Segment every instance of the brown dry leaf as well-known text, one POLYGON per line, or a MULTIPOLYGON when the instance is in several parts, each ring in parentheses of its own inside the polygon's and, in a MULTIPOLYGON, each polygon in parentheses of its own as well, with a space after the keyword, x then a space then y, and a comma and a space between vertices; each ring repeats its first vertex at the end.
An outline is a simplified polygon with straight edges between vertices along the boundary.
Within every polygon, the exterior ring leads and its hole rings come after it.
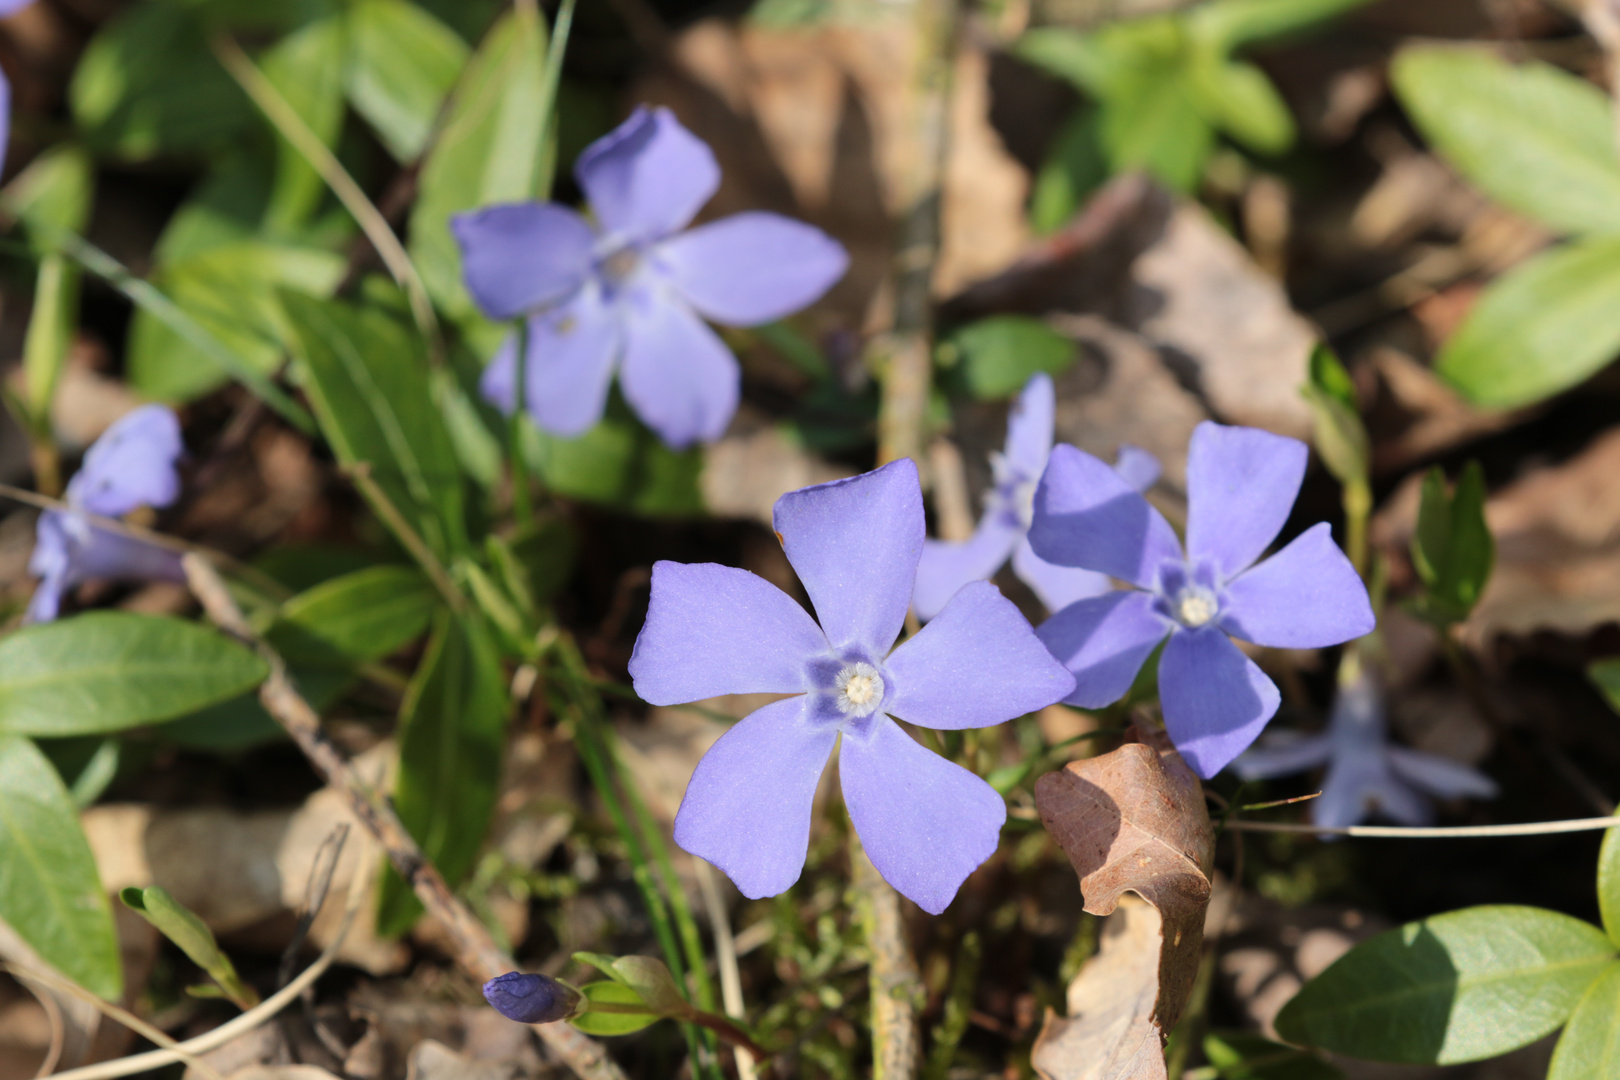
POLYGON ((1138 741, 1099 757, 1074 762, 1036 782, 1036 804, 1044 825, 1069 858, 1078 875, 1086 911, 1100 916, 1114 912, 1126 891, 1138 893, 1148 905, 1126 905, 1121 927, 1110 926, 1102 954, 1084 968, 1070 988, 1070 1018, 1050 1018, 1035 1048, 1036 1065, 1052 1080, 1133 1080, 1164 1076, 1162 1042, 1187 1001, 1198 967, 1211 885, 1204 869, 1212 857, 1212 832, 1199 781, 1161 733, 1137 730, 1138 741))
POLYGON ((426 1040, 414 1047, 408 1062, 407 1080, 523 1080, 531 1074, 520 1063, 476 1059, 465 1056, 436 1041, 426 1040))
POLYGON ((851 471, 825 461, 796 444, 782 427, 771 426, 732 434, 707 447, 700 485, 706 507, 714 516, 753 519, 770 527, 775 501, 789 491, 851 475, 851 471))

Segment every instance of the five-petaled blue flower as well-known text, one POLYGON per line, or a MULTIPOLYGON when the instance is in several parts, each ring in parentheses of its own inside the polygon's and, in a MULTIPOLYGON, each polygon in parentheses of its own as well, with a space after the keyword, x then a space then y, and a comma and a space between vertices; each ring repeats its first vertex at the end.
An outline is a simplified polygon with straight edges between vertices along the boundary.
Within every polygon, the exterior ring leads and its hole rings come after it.
POLYGON ((1281 701, 1277 687, 1229 638, 1282 648, 1317 648, 1345 642, 1370 632, 1376 624, 1365 587, 1323 523, 1313 526, 1276 554, 1256 563, 1283 527, 1299 490, 1309 455, 1303 442, 1262 431, 1203 422, 1194 431, 1189 451, 1186 553, 1165 518, 1103 461, 1067 445, 1056 446, 1038 489, 1029 539, 1036 554, 1055 564, 1093 569, 1136 587, 1080 601, 1050 617, 1036 632, 1078 680, 1067 702, 1095 709, 1125 695, 1146 658, 1167 638, 1157 674, 1165 728, 1181 754, 1203 778, 1211 777, 1254 741, 1281 701))
POLYGON ((674 835, 679 846, 721 868, 750 899, 779 894, 799 878, 807 852, 813 794, 840 735, 839 773, 848 813, 871 861, 890 884, 931 913, 943 911, 969 874, 995 851, 1006 812, 1002 797, 976 775, 919 745, 890 716, 928 728, 953 730, 994 725, 1054 703, 1073 690, 1073 678, 1050 656, 1016 608, 986 581, 967 585, 920 632, 889 652, 903 626, 925 533, 924 514, 916 466, 908 458, 863 475, 788 493, 774 507, 774 526, 820 622, 786 594, 748 571, 719 565, 660 562, 654 566, 649 612, 629 666, 636 692, 653 705, 673 705, 725 694, 767 692, 796 695, 758 709, 724 734, 698 764, 678 812, 674 835))
POLYGON ((70 509, 45 511, 37 522, 36 541, 28 571, 41 579, 29 604, 27 616, 31 622, 49 622, 57 616, 64 591, 89 579, 185 580, 178 553, 91 524, 88 514, 117 518, 142 506, 162 507, 172 503, 180 494, 176 462, 183 452, 179 424, 173 412, 161 405, 140 406, 114 423, 87 451, 80 470, 69 483, 63 498, 70 509))
MULTIPOLYGON (((1113 588, 1107 576, 1087 569, 1054 565, 1034 554, 1027 539, 1033 511, 1034 491, 1050 457, 1054 436, 1055 393, 1051 378, 1043 373, 1031 378, 1010 410, 1004 451, 991 457, 995 487, 986 495, 984 512, 971 539, 964 542, 925 541, 912 602, 920 619, 931 620, 964 583, 991 578, 1011 556, 1014 572, 1034 591, 1049 612, 1055 612, 1078 600, 1102 594, 1113 588)), ((1146 491, 1159 477, 1160 465, 1151 453, 1133 446, 1120 445, 1115 469, 1135 490, 1146 491)))
MULTIPOLYGON (((720 170, 709 147, 681 126, 669 110, 639 108, 624 124, 583 151, 574 171, 596 222, 554 202, 498 205, 457 217, 451 225, 462 252, 466 285, 479 306, 491 319, 527 318, 525 405, 540 427, 559 436, 576 436, 595 426, 602 414, 616 366, 625 399, 635 413, 673 448, 720 437, 738 403, 740 375, 737 360, 702 318, 740 327, 775 321, 814 302, 845 273, 849 257, 837 242, 809 225, 769 212, 744 212, 681 232, 719 187, 720 170)), ((484 373, 483 396, 510 413, 515 407, 517 342, 514 334, 484 373)))
POLYGON ((1374 813, 1403 825, 1420 826, 1432 823, 1435 814, 1429 798, 1494 798, 1499 790, 1493 779, 1453 759, 1389 744, 1384 717, 1384 703, 1377 681, 1369 671, 1338 690, 1326 732, 1275 739, 1246 751, 1232 763, 1234 771, 1244 780, 1265 779, 1327 765, 1321 795, 1309 803, 1314 824, 1333 827, 1355 825, 1374 813))

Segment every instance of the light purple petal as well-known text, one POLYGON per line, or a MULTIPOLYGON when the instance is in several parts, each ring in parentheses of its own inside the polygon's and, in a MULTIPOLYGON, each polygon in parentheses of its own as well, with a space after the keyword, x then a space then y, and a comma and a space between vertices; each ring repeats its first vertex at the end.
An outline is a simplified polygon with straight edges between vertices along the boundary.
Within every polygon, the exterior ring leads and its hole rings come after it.
POLYGON ((844 735, 839 759, 842 788, 850 818, 868 857, 889 885, 930 913, 938 915, 950 904, 964 879, 995 852, 1006 816, 1005 801, 983 779, 919 745, 895 723, 879 714, 863 733, 844 735))
POLYGON ((507 336, 494 358, 487 364, 479 379, 479 393, 483 399, 496 407, 503 415, 510 416, 515 409, 516 383, 516 332, 507 336))
POLYGON ((1225 426, 1205 421, 1196 426, 1189 446, 1187 551, 1192 560, 1211 560, 1221 581, 1237 575, 1259 558, 1286 522, 1302 483, 1309 451, 1303 442, 1254 428, 1225 426))
POLYGON ((1018 473, 1033 480, 1038 479, 1044 470, 1053 445, 1055 406, 1055 391, 1050 375, 1039 373, 1030 378, 1009 410, 1004 453, 1008 464, 1018 473))
POLYGON ((1319 648, 1337 644, 1368 634, 1377 626, 1366 588, 1346 557, 1334 543, 1328 523, 1318 523, 1281 550, 1225 586, 1221 624, 1228 633, 1260 645, 1290 648, 1319 648))
POLYGON ((591 270, 595 233, 577 212, 555 203, 527 202, 492 206, 452 217, 450 225, 461 251, 464 278, 470 294, 486 316, 497 321, 511 319, 562 299, 579 287, 591 270))
POLYGON ((993 510, 982 518, 972 538, 962 543, 926 539, 917 569, 912 601, 919 619, 926 621, 935 617, 966 583, 991 578, 1006 561, 1013 548, 1021 541, 1020 530, 1004 513, 993 510))
POLYGON ((0 16, 8 16, 15 13, 32 4, 35 0, 0 0, 0 16))
POLYGON ((1357 824, 1376 814, 1399 824, 1417 826, 1429 824, 1433 819, 1433 809, 1422 796, 1403 785, 1389 770, 1382 760, 1336 758, 1324 781, 1322 795, 1310 803, 1312 821, 1321 826, 1342 827, 1357 824))
POLYGON ((700 760, 688 785, 674 824, 674 840, 682 849, 704 859, 727 874, 746 898, 757 899, 785 892, 800 876, 807 853, 814 792, 839 734, 835 719, 815 714, 814 695, 782 700, 762 707, 728 730, 700 760))
MULTIPOLYGON (((0 171, 4 168, 8 148, 11 113, 11 90, 10 85, 3 72, 0 72, 0 171)), ((0 14, 10 14, 5 11, 0 11, 0 14)))
POLYGON ((636 694, 653 705, 673 705, 731 693, 793 693, 812 689, 807 664, 813 658, 828 653, 827 640, 805 610, 780 589, 747 570, 709 563, 694 565, 661 560, 654 565, 648 615, 635 644, 629 668, 636 694))
POLYGON ((977 581, 962 587, 934 620, 896 649, 885 664, 884 673, 892 677, 894 687, 882 706, 885 711, 910 723, 934 729, 976 728, 1001 723, 1057 702, 1072 691, 1075 678, 1053 658, 1016 607, 989 582, 977 581))
POLYGON ((1168 523, 1143 497, 1104 462, 1068 444, 1055 446, 1036 493, 1033 523, 1028 536, 1035 553, 1048 562, 1094 570, 1145 587, 1151 587, 1163 562, 1181 559, 1180 546, 1168 523))
POLYGON ((37 525, 35 546, 29 561, 29 572, 41 579, 28 606, 28 622, 49 622, 57 617, 64 592, 90 579, 184 582, 185 578, 179 552, 94 526, 82 515, 52 510, 41 515, 37 525))
POLYGON ((1493 779, 1472 767, 1445 757, 1400 747, 1389 747, 1386 751, 1390 765, 1397 776, 1425 792, 1440 798, 1495 798, 1500 790, 1493 779))
POLYGON ((744 212, 700 226, 670 239, 657 249, 654 258, 665 267, 677 289, 696 310, 718 323, 750 327, 782 318, 813 303, 844 275, 850 259, 842 246, 818 228, 769 212, 744 212))
POLYGON ((62 594, 71 586, 68 578, 71 562, 71 541, 67 514, 53 510, 42 514, 36 523, 36 541, 28 563, 28 572, 40 579, 27 608, 26 621, 36 623, 52 621, 58 616, 62 594))
POLYGON ((144 405, 126 414, 110 426, 87 451, 82 466, 66 487, 66 502, 106 517, 118 517, 142 506, 165 507, 179 497, 179 480, 175 464, 184 451, 179 424, 173 411, 162 405, 144 405))
POLYGON ((1156 483, 1162 473, 1162 466, 1156 457, 1151 452, 1130 444, 1120 444, 1116 455, 1115 470, 1132 488, 1144 493, 1156 483))
POLYGON ((875 664, 888 653, 903 625, 924 540, 925 522, 916 463, 907 457, 852 478, 807 487, 782 496, 774 506, 773 523, 788 558, 809 595, 820 625, 836 652, 858 648, 875 664))
POLYGON ((1197 630, 1179 629, 1172 634, 1161 658, 1159 673, 1160 696, 1166 729, 1178 751, 1199 776, 1209 779, 1253 742, 1280 705, 1280 694, 1272 681, 1217 628, 1207 626, 1197 630))
POLYGON ((720 438, 735 411, 740 394, 740 368, 727 346, 675 295, 653 287, 639 290, 623 304, 625 345, 621 369, 621 389, 634 412, 671 447, 679 450, 699 440, 710 441, 720 438))
POLYGON ((1020 541, 1013 554, 1013 570, 1035 593, 1049 612, 1056 612, 1080 600, 1099 596, 1114 590, 1108 575, 1075 567, 1064 567, 1045 562, 1036 555, 1025 537, 1020 541))
POLYGON ((575 165, 575 175, 604 231, 622 240, 643 242, 661 239, 686 225, 717 190, 722 174, 710 148, 681 125, 669 109, 639 107, 623 124, 585 149, 575 165))
POLYGON ((618 312, 605 302, 599 288, 592 282, 566 305, 529 319, 526 394, 528 411, 542 429, 566 438, 580 435, 594 427, 603 414, 614 368, 625 339, 618 312))
POLYGON ((1168 623, 1154 612, 1152 595, 1135 591, 1115 591, 1099 597, 1079 601, 1058 612, 1035 629, 1037 636, 1059 662, 1077 677, 1076 689, 1064 700, 1085 708, 1100 708, 1120 699, 1130 688, 1144 661, 1169 632, 1168 623))
POLYGON ((1333 741, 1327 734, 1301 735, 1290 732, 1291 738, 1277 739, 1260 746, 1254 746, 1245 751, 1231 763, 1235 773, 1244 781, 1261 780, 1300 773, 1326 764, 1332 755, 1333 741))

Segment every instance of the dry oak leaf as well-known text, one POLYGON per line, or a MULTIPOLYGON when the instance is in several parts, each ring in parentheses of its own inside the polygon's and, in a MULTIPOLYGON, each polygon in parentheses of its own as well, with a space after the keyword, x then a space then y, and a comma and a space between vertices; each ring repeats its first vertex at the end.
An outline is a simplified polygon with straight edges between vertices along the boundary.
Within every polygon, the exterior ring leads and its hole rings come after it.
POLYGON ((1205 915, 1212 890, 1205 870, 1212 856, 1212 831, 1199 782, 1162 733, 1134 730, 1135 741, 1097 758, 1076 761, 1036 782, 1036 804, 1044 825, 1068 856, 1079 877, 1085 910, 1098 916, 1113 913, 1127 890, 1139 894, 1152 908, 1128 904, 1121 918, 1110 923, 1099 956, 1086 966, 1069 989, 1069 1019, 1049 1016, 1035 1047, 1035 1066, 1051 1080, 1143 1080, 1165 1076, 1161 1045, 1186 1003, 1199 966, 1205 915))

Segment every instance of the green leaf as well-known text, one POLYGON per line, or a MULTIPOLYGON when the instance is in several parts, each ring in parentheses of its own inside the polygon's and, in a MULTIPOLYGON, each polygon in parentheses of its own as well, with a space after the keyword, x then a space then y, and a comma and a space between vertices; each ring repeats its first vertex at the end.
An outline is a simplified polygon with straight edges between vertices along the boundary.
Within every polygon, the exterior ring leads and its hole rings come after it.
MULTIPOLYGON (((611 1036, 627 1034, 640 1030, 658 1021, 660 1017, 651 1013, 612 1013, 587 1011, 569 1021, 580 1031, 593 1036, 611 1036)), ((585 984, 579 988, 585 1000, 585 1008, 591 1003, 621 1005, 638 1005, 642 1003, 635 990, 617 981, 605 980, 585 984)))
MULTIPOLYGON (((334 253, 251 240, 218 246, 161 269, 154 280, 182 310, 262 377, 271 375, 280 366, 291 332, 277 296, 280 289, 294 289, 322 298, 336 289, 345 271, 345 259, 334 253)), ((131 384, 143 396, 176 403, 192 400, 227 382, 232 376, 212 354, 185 339, 153 312, 143 309, 136 311, 129 337, 128 373, 131 384)))
POLYGON ((1043 372, 1058 376, 1077 360, 1078 348, 1073 341, 1058 333, 1041 320, 1024 316, 1004 315, 990 317, 967 325, 956 331, 948 339, 945 356, 954 357, 967 391, 980 400, 1001 400, 1018 393, 1033 375, 1043 372))
POLYGON ((164 888, 153 886, 145 888, 127 887, 119 895, 124 904, 141 915, 219 984, 225 995, 244 1009, 254 1007, 259 1001, 259 995, 241 979, 229 958, 219 947, 212 932, 201 918, 178 902, 164 888))
POLYGON ((1581 998, 1556 1046, 1547 1074, 1547 1080, 1609 1080, 1620 1075, 1620 963, 1611 963, 1581 998))
POLYGON ((1437 372, 1475 404, 1494 407, 1513 407, 1530 404, 1577 385, 1611 361, 1620 348, 1620 237, 1602 237, 1578 241, 1540 253, 1493 282, 1481 295, 1463 323, 1444 346, 1436 361, 1437 372))
MULTIPOLYGON (((500 774, 508 705, 503 669, 488 629, 474 617, 455 617, 441 610, 432 639, 401 706, 399 736, 399 766, 393 799, 400 819, 452 888, 474 867, 494 806, 500 774)), ((378 931, 388 936, 406 932, 421 913, 421 904, 390 865, 386 868, 379 900, 378 931)))
POLYGON ((83 231, 89 219, 95 191, 93 164, 83 148, 75 143, 62 143, 45 150, 8 184, 0 196, 0 207, 26 224, 41 224, 78 233, 83 231))
POLYGON ((1607 829, 1600 851, 1597 876, 1597 890, 1602 923, 1611 941, 1620 947, 1620 827, 1607 829))
POLYGON ((1294 143, 1296 131, 1292 113, 1265 73, 1257 66, 1211 54, 1194 58, 1188 65, 1187 76, 1193 99, 1199 110, 1211 124, 1258 153, 1276 155, 1288 150, 1294 143))
POLYGON ((1055 140, 1034 180, 1029 211, 1031 227, 1036 233, 1049 234, 1065 225, 1083 205, 1089 196, 1107 180, 1109 168, 1099 142, 1097 111, 1089 105, 1082 105, 1075 110, 1055 140))
MULTIPOLYGON (((260 66, 264 75, 317 137, 328 147, 335 145, 341 132, 344 115, 344 83, 349 47, 344 19, 335 15, 313 22, 283 39, 261 57, 260 66)), ((270 233, 283 236, 305 222, 315 210, 326 191, 325 183, 301 152, 277 135, 277 173, 264 223, 270 233)))
POLYGON ((1097 35, 1056 27, 1047 27, 1029 30, 1019 38, 1014 47, 1014 54, 1026 62, 1067 80, 1094 97, 1101 97, 1117 79, 1122 58, 1108 48, 1104 38, 1097 35))
POLYGON ((282 303, 293 328, 294 350, 322 431, 339 459, 345 466, 367 465, 376 484, 433 551, 446 558, 467 548, 460 470, 449 435, 430 392, 427 360, 420 337, 412 328, 381 310, 315 300, 291 293, 282 293, 282 303))
POLYGON ((123 982, 119 947, 112 916, 89 844, 80 828, 77 811, 54 768, 31 741, 0 734, 0 916, 43 960, 103 999, 118 1000, 123 982))
POLYGON ((1571 916, 1536 908, 1504 905, 1472 907, 1405 925, 1357 945, 1301 990, 1278 1014, 1276 1029, 1283 1039, 1357 1057, 1383 1061, 1450 1064, 1494 1056, 1533 1042, 1562 1025, 1592 982, 1614 961, 1615 946, 1596 928, 1571 916))
POLYGON ((477 312, 463 285, 459 253, 449 229, 450 216, 486 205, 545 197, 541 188, 549 174, 541 141, 545 118, 539 115, 547 41, 546 29, 530 7, 519 5, 495 25, 468 64, 452 96, 443 127, 423 165, 409 230, 411 255, 436 303, 455 318, 474 318, 477 312))
POLYGON ((347 17, 355 49, 349 73, 348 95, 355 108, 371 125, 389 151, 399 162, 411 162, 422 153, 445 99, 467 61, 470 50, 460 37, 432 15, 407 0, 357 0, 347 17))
POLYGON ((171 719, 245 692, 266 678, 267 668, 259 656, 207 626, 170 617, 114 612, 92 612, 59 621, 23 627, 0 642, 0 732, 54 737, 111 732, 171 719))
POLYGON ((523 449, 526 459, 553 492, 566 497, 604 504, 650 516, 689 516, 703 513, 703 504, 697 481, 703 466, 702 450, 673 451, 632 417, 616 397, 610 402, 606 418, 588 433, 573 439, 558 438, 524 424, 523 449))
POLYGON ((367 568, 324 582, 284 602, 266 637, 289 662, 319 666, 364 664, 377 661, 397 651, 426 632, 441 598, 426 577, 413 566, 384 565, 367 568))
POLYGON ((1288 35, 1324 22, 1342 13, 1364 4, 1368 0, 1217 0, 1197 7, 1187 14, 1186 23, 1202 46, 1218 53, 1225 54, 1252 43, 1288 35))
POLYGON ((1418 518, 1411 545, 1413 564, 1427 591, 1418 604, 1421 615, 1436 622, 1449 623, 1466 619, 1482 595, 1494 562, 1494 543, 1484 513, 1486 495, 1482 471, 1477 461, 1470 461, 1461 474, 1454 493, 1448 493, 1443 472, 1436 466, 1424 479, 1418 518))
POLYGON ((1614 710, 1620 713, 1620 657, 1596 661, 1588 667, 1587 674, 1614 710))
POLYGON ((1205 1036, 1203 1043, 1205 1055, 1221 1080, 1343 1080, 1342 1072, 1313 1052, 1277 1043, 1257 1034, 1245 1032, 1213 1032, 1205 1036))
POLYGON ((1611 104, 1598 87, 1543 62, 1511 63, 1487 49, 1427 46, 1407 48, 1396 54, 1391 71, 1394 88, 1419 129, 1462 174, 1495 199, 1564 233, 1620 233, 1620 157, 1616 148, 1611 104))
POLYGON ((1214 143, 1214 131, 1203 115, 1180 64, 1165 63, 1135 69, 1126 85, 1103 101, 1100 116, 1100 140, 1115 174, 1138 168, 1145 169, 1176 192, 1191 193, 1197 186, 1214 143))
POLYGON ((1342 485, 1369 483, 1370 461, 1370 439, 1360 415, 1353 382, 1330 348, 1319 343, 1311 356, 1309 380, 1302 391, 1313 413, 1315 447, 1328 469, 1342 485))

